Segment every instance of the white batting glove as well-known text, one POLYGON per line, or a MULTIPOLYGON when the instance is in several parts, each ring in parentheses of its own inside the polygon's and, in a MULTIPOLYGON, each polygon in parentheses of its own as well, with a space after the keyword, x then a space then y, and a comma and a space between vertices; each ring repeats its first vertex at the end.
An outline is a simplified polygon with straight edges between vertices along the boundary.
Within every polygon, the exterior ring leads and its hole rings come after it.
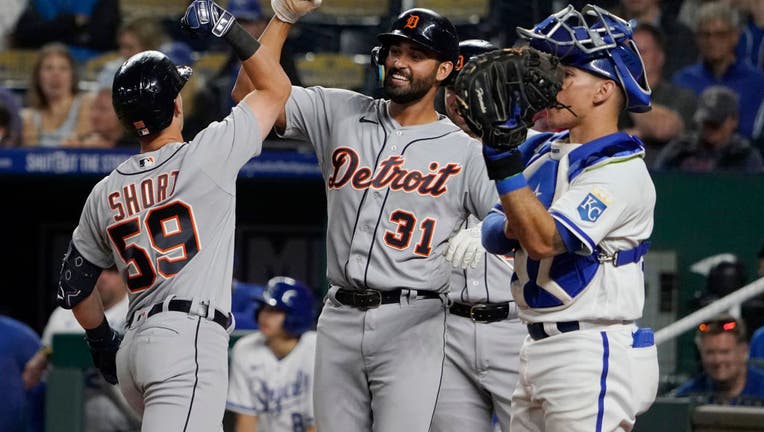
POLYGON ((321 4, 323 0, 271 0, 271 6, 277 18, 285 22, 294 23, 301 17, 318 8, 321 4))
POLYGON ((474 268, 479 264, 484 254, 485 250, 482 245, 481 238, 481 224, 471 228, 461 230, 449 240, 449 245, 445 254, 446 260, 451 263, 453 267, 460 267, 465 270, 469 267, 474 268))

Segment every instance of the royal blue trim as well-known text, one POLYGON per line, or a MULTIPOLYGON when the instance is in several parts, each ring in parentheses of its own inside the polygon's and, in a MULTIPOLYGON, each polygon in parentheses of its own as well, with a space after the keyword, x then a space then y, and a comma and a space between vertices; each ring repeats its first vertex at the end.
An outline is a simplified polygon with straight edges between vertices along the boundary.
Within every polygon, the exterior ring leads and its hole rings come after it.
POLYGON ((551 142, 558 141, 567 138, 569 131, 566 131, 555 134, 549 133, 537 134, 530 138, 519 147, 523 156, 523 160, 526 166, 527 166, 551 150, 551 142), (527 152, 536 152, 533 154, 527 155, 527 152))
POLYGON ((606 383, 608 373, 609 357, 609 343, 606 331, 601 331, 601 335, 603 343, 603 353, 602 364, 603 362, 602 372, 600 380, 600 391, 598 399, 598 408, 596 428, 596 432, 601 432, 604 413, 604 400, 607 388, 606 383))
POLYGON ((569 164, 568 178, 570 182, 586 168, 608 158, 628 156, 644 153, 644 146, 639 139, 622 132, 617 132, 594 140, 571 151, 568 156, 569 164))
POLYGON ((496 188, 500 196, 517 190, 527 186, 527 182, 522 172, 516 174, 512 176, 501 180, 497 180, 495 183, 496 188))
POLYGON ((558 219, 567 225, 570 230, 571 228, 578 237, 589 245, 590 250, 594 251, 596 246, 592 239, 585 233, 574 223, 568 218, 564 215, 558 212, 553 211, 549 213, 553 216, 551 217, 558 219))

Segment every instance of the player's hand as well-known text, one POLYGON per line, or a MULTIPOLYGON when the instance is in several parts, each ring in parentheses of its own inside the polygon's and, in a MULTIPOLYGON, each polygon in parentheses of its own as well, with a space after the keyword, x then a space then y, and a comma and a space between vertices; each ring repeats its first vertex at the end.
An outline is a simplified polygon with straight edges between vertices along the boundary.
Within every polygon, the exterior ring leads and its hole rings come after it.
POLYGON ((461 230, 450 239, 448 247, 445 253, 446 260, 451 263, 453 267, 459 267, 463 269, 474 268, 480 263, 485 251, 481 242, 481 224, 471 228, 461 230))
POLYGON ((318 8, 321 4, 323 0, 271 0, 271 6, 277 18, 288 23, 294 23, 301 17, 318 8))
POLYGON ((222 37, 228 32, 235 21, 235 17, 229 12, 210 0, 194 0, 188 7, 180 22, 182 29, 193 35, 202 35, 211 34, 217 37, 222 37))
POLYGON ((104 338, 93 338, 85 337, 90 349, 92 359, 94 364, 99 370, 106 381, 113 385, 118 383, 116 368, 116 355, 123 337, 111 327, 110 330, 110 335, 104 338))

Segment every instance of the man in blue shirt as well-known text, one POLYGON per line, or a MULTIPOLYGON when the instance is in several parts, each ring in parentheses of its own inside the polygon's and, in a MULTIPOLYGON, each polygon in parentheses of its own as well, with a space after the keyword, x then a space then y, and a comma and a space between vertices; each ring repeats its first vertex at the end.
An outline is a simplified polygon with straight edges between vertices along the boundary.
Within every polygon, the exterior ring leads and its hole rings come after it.
POLYGON ((689 88, 699 95, 704 89, 713 85, 722 85, 730 88, 737 93, 740 98, 739 133, 756 142, 763 135, 764 123, 764 74, 753 67, 745 59, 736 57, 735 48, 740 37, 740 20, 735 10, 725 3, 713 2, 703 5, 699 11, 696 35, 702 61, 684 68, 673 75, 672 80, 675 84, 689 88))
POLYGON ((0 315, 0 371, 0 388, 3 392, 3 402, 0 406, 0 431, 17 432, 42 431, 42 390, 39 386, 27 389, 22 379, 22 372, 28 360, 41 348, 40 337, 27 325, 4 315, 0 315))
POLYGON ((695 339, 701 358, 703 372, 674 391, 674 395, 680 397, 696 397, 707 403, 735 405, 764 405, 764 370, 747 364, 748 346, 744 324, 729 315, 721 315, 715 319, 700 324, 695 339))

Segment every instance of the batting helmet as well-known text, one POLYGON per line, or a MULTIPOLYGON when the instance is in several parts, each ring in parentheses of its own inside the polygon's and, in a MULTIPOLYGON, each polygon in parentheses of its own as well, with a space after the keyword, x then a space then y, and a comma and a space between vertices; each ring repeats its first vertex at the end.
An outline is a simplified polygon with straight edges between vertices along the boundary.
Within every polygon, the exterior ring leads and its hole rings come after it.
POLYGON ((633 112, 645 112, 651 109, 650 101, 651 91, 646 76, 641 56, 632 38, 633 31, 630 23, 597 6, 587 5, 579 12, 571 4, 564 9, 551 15, 532 29, 516 28, 520 36, 529 40, 532 47, 559 57, 562 64, 573 66, 614 81, 622 88, 626 97, 626 110, 633 112))
POLYGON ((459 52, 457 60, 451 73, 445 81, 445 85, 452 85, 458 74, 469 60, 478 55, 497 50, 500 48, 488 41, 480 39, 469 39, 459 43, 459 52))
POLYGON ((271 278, 261 296, 256 297, 255 300, 262 305, 266 305, 277 308, 285 312, 286 315, 283 326, 284 330, 291 335, 298 337, 313 327, 314 321, 314 307, 315 299, 311 289, 304 284, 292 278, 279 276, 271 278))
POLYGON ((114 109, 120 121, 125 129, 135 135, 141 137, 156 133, 168 127, 172 120, 174 112, 174 101, 178 94, 192 74, 192 69, 187 66, 177 66, 164 54, 158 51, 144 51, 129 58, 119 69, 115 75, 112 87, 112 96, 114 109))
POLYGON ((431 10, 422 8, 414 8, 403 12, 393 23, 389 32, 378 34, 377 38, 381 45, 372 50, 373 61, 378 65, 382 65, 388 53, 390 45, 397 39, 404 39, 415 43, 436 54, 441 61, 450 61, 456 64, 458 54, 459 39, 454 25, 446 18, 431 10))

